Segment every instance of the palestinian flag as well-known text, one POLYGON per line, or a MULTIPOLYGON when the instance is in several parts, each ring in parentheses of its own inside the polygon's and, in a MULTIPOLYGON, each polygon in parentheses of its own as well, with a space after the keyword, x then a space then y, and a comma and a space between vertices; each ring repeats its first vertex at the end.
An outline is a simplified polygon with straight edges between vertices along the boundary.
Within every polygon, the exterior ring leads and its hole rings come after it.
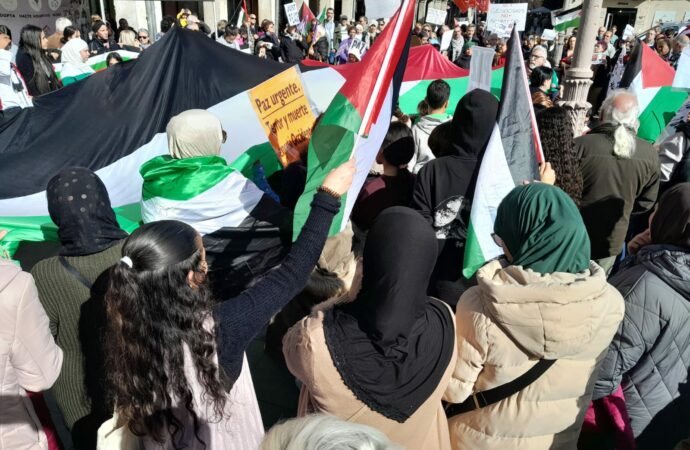
POLYGON ((348 79, 320 119, 309 144, 306 187, 296 206, 294 217, 293 238, 298 235, 307 218, 312 198, 328 173, 352 157, 356 159, 357 173, 350 189, 343 197, 343 205, 332 223, 330 234, 336 234, 346 226, 353 205, 379 150, 390 124, 394 102, 406 63, 409 46, 409 39, 414 17, 414 0, 404 0, 398 11, 364 57, 359 75, 348 79))
MULTIPOLYGON (((109 52, 103 54, 97 55, 89 58, 87 63, 94 71, 98 72, 106 69, 106 60, 108 55, 113 52, 109 52)), ((113 53, 117 53, 123 58, 123 62, 138 58, 140 54, 138 53, 125 50, 117 50, 113 53)), ((54 70, 58 78, 62 80, 62 64, 58 63, 53 65, 54 70)))
POLYGON ((638 137, 654 143, 676 114, 688 97, 688 91, 672 87, 675 75, 675 71, 668 63, 663 60, 648 46, 639 41, 633 50, 620 83, 620 88, 627 88, 637 95, 640 113, 639 118, 640 126, 638 130, 638 137))
POLYGON ((324 24, 326 21, 326 14, 328 7, 324 7, 321 11, 317 19, 320 24, 324 24))
MULTIPOLYGON (((86 167, 96 172, 105 184, 121 225, 129 232, 141 221, 142 177, 139 172, 144 163, 168 152, 165 128, 171 117, 190 109, 205 109, 217 116, 229 136, 220 153, 234 171, 230 179, 237 180, 241 174, 250 180, 260 181, 255 176, 256 162, 260 162, 267 178, 282 168, 246 92, 285 70, 288 66, 235 51, 213 41, 202 34, 176 27, 160 41, 142 53, 138 59, 117 65, 54 92, 34 99, 34 107, 0 119, 0 213, 0 228, 11 230, 3 242, 12 252, 21 241, 43 241, 56 239, 55 227, 49 218, 45 191, 48 181, 62 168, 72 166, 86 167), (122 99, 137 99, 135 107, 122 99)), ((333 69, 303 67, 302 72, 303 82, 316 109, 323 112, 346 80, 333 69)), ((244 208, 248 220, 260 214, 251 195, 244 208)), ((241 190, 227 198, 243 197, 241 190)))
POLYGON ((543 156, 528 84, 518 31, 514 28, 508 44, 508 52, 503 81, 503 88, 497 122, 484 154, 478 174, 472 206, 465 249, 463 275, 467 278, 472 277, 477 270, 488 261, 502 254, 502 249, 495 244, 492 237, 494 221, 497 209, 503 198, 516 186, 520 185, 526 180, 534 180, 539 178, 538 164, 543 160, 543 156))
POLYGON ((563 9, 559 10, 555 10, 551 12, 551 18, 552 26, 555 31, 561 31, 565 32, 567 29, 579 27, 582 13, 582 4, 566 10, 563 9))
POLYGON ((242 5, 239 12, 238 17, 236 24, 236 27, 239 28, 242 26, 249 16, 246 4, 246 0, 242 0, 242 5))
MULTIPOLYGON (((428 86, 436 79, 443 79, 451 86, 451 91, 447 113, 452 115, 458 102, 467 92, 469 81, 469 70, 460 68, 444 57, 430 45, 424 45, 411 48, 400 91, 399 106, 403 113, 410 115, 417 114, 417 106, 425 97, 428 86)), ((492 72, 491 93, 500 98, 503 76, 503 67, 496 67, 492 72)))
MULTIPOLYGON (((425 45, 414 47, 410 49, 407 63, 400 88, 398 103, 403 113, 410 115, 417 115, 417 106, 425 97, 428 86, 436 79, 444 79, 451 86, 451 91, 447 113, 452 115, 458 102, 467 91, 469 83, 469 70, 460 68, 443 56, 431 46, 425 45)), ((359 72, 359 63, 355 63, 333 66, 313 60, 304 60, 303 64, 314 67, 327 67, 337 71, 348 80, 359 72)), ((493 68, 492 74, 491 91, 496 97, 500 97, 504 70, 501 66, 493 68)))
POLYGON ((312 22, 316 17, 310 9, 306 1, 302 3, 301 14, 301 20, 297 27, 298 31, 303 35, 307 35, 310 31, 311 33, 312 22))

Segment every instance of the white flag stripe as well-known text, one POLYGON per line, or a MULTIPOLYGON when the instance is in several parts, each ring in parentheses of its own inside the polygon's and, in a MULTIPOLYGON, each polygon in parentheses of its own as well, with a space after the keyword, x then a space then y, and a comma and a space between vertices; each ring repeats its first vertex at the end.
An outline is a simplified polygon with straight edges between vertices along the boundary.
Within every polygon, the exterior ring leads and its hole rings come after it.
POLYGON ((498 206, 505 196, 515 187, 505 154, 498 124, 496 123, 482 160, 477 180, 472 206, 470 222, 486 262, 502 254, 502 249, 495 244, 492 237, 494 223, 498 206))
POLYGON ((214 186, 189 200, 173 200, 160 197, 154 197, 141 202, 142 219, 144 223, 160 220, 178 220, 191 225, 203 236, 225 227, 236 227, 240 225, 257 205, 264 194, 255 184, 249 181, 240 173, 234 171, 214 186))

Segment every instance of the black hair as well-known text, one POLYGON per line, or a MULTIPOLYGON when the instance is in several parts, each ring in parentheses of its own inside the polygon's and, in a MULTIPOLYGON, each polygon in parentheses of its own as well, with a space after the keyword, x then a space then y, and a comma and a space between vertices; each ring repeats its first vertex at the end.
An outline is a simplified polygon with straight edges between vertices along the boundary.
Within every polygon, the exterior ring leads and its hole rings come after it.
POLYGON ((572 120, 566 108, 556 106, 542 110, 536 116, 541 141, 545 159, 551 163, 556 174, 556 184, 572 198, 576 205, 579 205, 582 197, 583 185, 582 174, 579 167, 579 161, 574 148, 574 137, 572 120))
POLYGON ((68 26, 63 30, 63 36, 60 40, 62 44, 66 44, 72 36, 79 32, 79 29, 74 26, 68 26))
POLYGON ((140 436, 147 435, 161 444, 169 434, 174 448, 187 448, 190 442, 183 442, 185 420, 179 420, 179 413, 185 413, 192 419, 196 439, 205 444, 199 435, 200 427, 195 408, 191 383, 184 371, 185 347, 187 347, 198 379, 203 388, 206 397, 213 405, 214 420, 222 420, 227 399, 220 380, 219 368, 214 359, 216 352, 216 328, 210 326, 213 303, 207 281, 200 236, 193 227, 178 221, 166 220, 143 225, 127 238, 122 248, 122 254, 127 260, 116 263, 111 270, 109 284, 105 299, 108 321, 106 337, 106 371, 112 396, 119 417, 133 433, 140 436))
POLYGON ((160 24, 161 32, 164 33, 168 32, 172 27, 175 22, 174 18, 170 16, 164 16, 161 21, 160 24))
POLYGON ((95 39, 99 39, 97 35, 98 31, 103 26, 109 27, 107 23, 103 21, 97 21, 92 25, 92 29, 91 30, 94 35, 93 38, 95 39))
POLYGON ((415 151, 415 145, 411 129, 405 124, 401 122, 391 122, 387 133, 382 145, 381 152, 384 159, 390 164, 399 167, 408 164, 414 155, 415 151))
POLYGON ((60 86, 52 67, 52 63, 42 48, 41 35, 43 31, 40 27, 31 24, 23 26, 20 33, 19 49, 21 49, 29 55, 32 61, 34 68, 34 74, 32 80, 35 84, 39 95, 46 93, 51 91, 51 82, 54 87, 60 86))
POLYGON ((123 62, 123 60, 120 54, 116 52, 110 52, 106 57, 106 67, 109 67, 112 60, 115 60, 119 62, 123 62))
POLYGON ((448 83, 441 79, 434 80, 428 87, 426 94, 426 99, 429 106, 432 110, 439 109, 449 100, 450 94, 451 89, 448 83))
POLYGON ((7 35, 12 41, 12 35, 11 31, 9 27, 3 24, 0 24, 0 34, 4 34, 7 35))
POLYGON ((547 81, 552 79, 553 73, 553 69, 544 66, 534 67, 530 76, 530 87, 539 87, 543 85, 547 81))
POLYGON ((239 29, 235 26, 230 24, 225 27, 224 35, 229 36, 233 36, 235 37, 239 35, 239 29))

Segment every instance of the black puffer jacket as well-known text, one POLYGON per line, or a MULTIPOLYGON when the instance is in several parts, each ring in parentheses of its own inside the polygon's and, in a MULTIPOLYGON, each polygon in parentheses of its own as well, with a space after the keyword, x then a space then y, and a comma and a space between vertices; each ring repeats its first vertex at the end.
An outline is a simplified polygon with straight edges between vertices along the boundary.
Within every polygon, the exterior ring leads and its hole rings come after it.
POLYGON ((600 368, 599 377, 594 390, 594 399, 610 394, 621 384, 623 389, 629 414, 639 450, 650 449, 672 449, 677 442, 687 437, 690 427, 690 388, 688 384, 688 369, 690 365, 690 249, 665 245, 651 245, 641 249, 638 254, 625 262, 623 268, 608 281, 619 290, 625 299, 625 317, 609 348, 608 354, 600 368))

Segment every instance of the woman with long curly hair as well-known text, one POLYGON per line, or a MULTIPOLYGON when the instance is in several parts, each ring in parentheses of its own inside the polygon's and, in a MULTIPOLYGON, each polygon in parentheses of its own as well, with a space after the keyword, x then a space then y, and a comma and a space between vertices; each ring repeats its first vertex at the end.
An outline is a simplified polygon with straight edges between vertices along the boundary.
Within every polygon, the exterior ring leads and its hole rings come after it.
MULTIPOLYGON (((303 289, 320 255, 333 217, 340 209, 340 196, 349 189, 356 168, 352 161, 332 170, 314 197, 310 214, 299 236, 279 269, 273 271, 238 296, 215 305, 206 280, 207 265, 201 237, 193 227, 178 221, 160 221, 144 225, 127 238, 122 248, 122 259, 113 267, 106 299, 109 327, 106 338, 107 370, 116 412, 115 427, 125 427, 145 448, 168 449, 257 449, 264 431, 244 351, 251 341, 273 316, 303 289)), ((109 433, 109 429, 99 431, 101 437, 109 433)))
POLYGON ((545 160, 551 162, 553 168, 556 173, 556 181, 555 185, 565 191, 578 206, 582 197, 583 181, 578 159, 575 153, 573 142, 574 136, 571 119, 567 111, 561 107, 553 107, 544 110, 537 114, 537 121, 545 160))

